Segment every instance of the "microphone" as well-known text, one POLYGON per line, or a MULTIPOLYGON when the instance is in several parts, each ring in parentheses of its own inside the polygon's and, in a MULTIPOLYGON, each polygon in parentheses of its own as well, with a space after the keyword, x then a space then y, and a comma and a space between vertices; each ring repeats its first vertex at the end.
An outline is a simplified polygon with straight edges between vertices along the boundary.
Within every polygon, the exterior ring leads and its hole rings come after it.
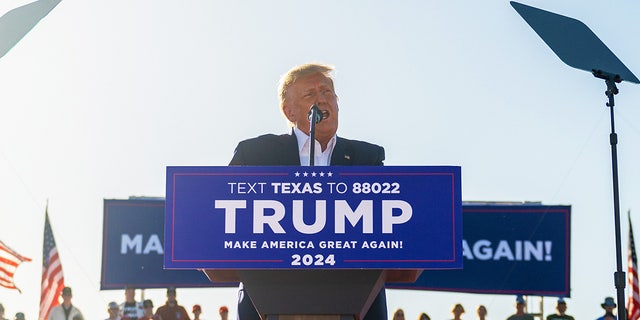
POLYGON ((316 124, 320 123, 324 119, 328 118, 330 112, 320 110, 315 102, 310 108, 308 115, 309 123, 310 121, 309 135, 311 143, 310 142, 309 150, 310 160, 309 165, 314 167, 315 151, 315 143, 312 141, 315 141, 315 136, 316 124))
POLYGON ((314 122, 315 124, 320 123, 323 119, 327 119, 329 115, 329 111, 323 111, 318 108, 317 104, 313 104, 310 108, 308 115, 309 120, 310 122, 314 122))

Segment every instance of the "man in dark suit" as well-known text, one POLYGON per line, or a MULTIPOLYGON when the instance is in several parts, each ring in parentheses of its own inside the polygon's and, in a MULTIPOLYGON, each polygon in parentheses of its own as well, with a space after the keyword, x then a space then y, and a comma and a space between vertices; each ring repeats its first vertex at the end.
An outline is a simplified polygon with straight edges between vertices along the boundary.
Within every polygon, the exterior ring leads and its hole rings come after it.
MULTIPOLYGON (((299 165, 308 166, 310 162, 310 143, 315 143, 314 165, 383 165, 385 156, 383 147, 362 141, 345 139, 337 136, 339 110, 331 73, 334 67, 320 64, 304 64, 289 70, 280 80, 279 88, 280 109, 292 128, 291 133, 280 135, 268 134, 240 142, 229 165, 260 165, 271 166, 284 165, 295 166, 299 165), (309 109, 314 104, 318 106, 323 118, 315 127, 315 142, 310 141, 310 132, 309 109)), ((379 293, 363 320, 386 320, 387 316, 385 291, 384 287, 379 293)), ((241 288, 238 309, 238 320, 256 320, 260 319, 247 294, 241 288)))

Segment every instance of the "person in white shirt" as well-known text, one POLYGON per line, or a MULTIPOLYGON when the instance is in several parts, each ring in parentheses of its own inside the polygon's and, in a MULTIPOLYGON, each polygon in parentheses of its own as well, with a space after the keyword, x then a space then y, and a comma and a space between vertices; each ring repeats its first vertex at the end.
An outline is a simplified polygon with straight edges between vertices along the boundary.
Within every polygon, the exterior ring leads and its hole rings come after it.
POLYGON ((120 308, 118 304, 114 301, 113 301, 108 304, 108 309, 107 309, 109 316, 106 320, 121 320, 120 313, 120 308))
POLYGON ((125 301, 120 306, 120 316, 122 320, 137 320, 143 317, 144 313, 144 309, 142 303, 135 300, 135 294, 136 288, 133 286, 125 286, 125 301))
POLYGON ((72 291, 70 287, 64 287, 62 291, 61 295, 63 302, 59 305, 52 308, 49 315, 48 320, 64 320, 83 319, 82 313, 79 309, 72 305, 72 291))

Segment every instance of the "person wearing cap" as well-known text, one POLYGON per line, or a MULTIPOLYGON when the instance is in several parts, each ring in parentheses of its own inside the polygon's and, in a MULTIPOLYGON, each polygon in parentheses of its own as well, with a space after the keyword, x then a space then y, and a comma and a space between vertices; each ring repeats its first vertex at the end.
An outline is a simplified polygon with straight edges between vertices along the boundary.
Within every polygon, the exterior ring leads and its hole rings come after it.
POLYGON ((156 314, 160 316, 162 320, 191 320, 187 312, 184 307, 178 304, 176 298, 176 290, 173 286, 167 289, 167 299, 166 304, 162 306, 157 309, 156 314))
POLYGON ((15 320, 25 320, 25 316, 23 312, 17 312, 15 315, 15 320))
POLYGON ((228 320, 228 315, 229 311, 227 306, 222 306, 219 308, 219 312, 220 318, 222 320, 228 320))
POLYGON ((574 320, 574 317, 565 313, 567 308, 566 301, 561 297, 557 299, 556 310, 557 311, 555 314, 551 314, 546 317, 546 320, 574 320))
POLYGON ((119 320, 121 319, 120 314, 120 306, 114 301, 113 301, 108 304, 108 309, 107 309, 109 316, 106 320, 119 320))
POLYGON ((147 299, 142 302, 144 313, 142 317, 138 320, 161 320, 161 317, 157 314, 154 315, 153 308, 154 306, 152 300, 147 299))
POLYGON ((516 313, 508 317, 507 320, 534 320, 533 316, 525 312, 526 307, 526 303, 522 295, 518 295, 517 294, 515 308, 516 306, 516 313))
POLYGON ((617 306, 613 298, 611 297, 606 297, 604 301, 601 305, 601 307, 605 310, 605 314, 597 319, 598 320, 617 320, 617 316, 614 315, 614 311, 617 306))
POLYGON ((136 288, 130 285, 125 287, 125 301, 120 306, 120 315, 121 319, 126 320, 137 320, 143 316, 144 312, 143 307, 141 302, 137 302, 135 299, 136 288))
POLYGON ((201 320, 200 315, 202 312, 201 306, 198 304, 194 304, 192 308, 192 312, 194 315, 194 316, 193 320, 201 320))
POLYGON ((77 318, 83 319, 82 314, 79 309, 72 305, 72 291, 70 287, 64 287, 61 293, 62 300, 61 304, 52 308, 49 314, 48 320, 67 320, 77 318))

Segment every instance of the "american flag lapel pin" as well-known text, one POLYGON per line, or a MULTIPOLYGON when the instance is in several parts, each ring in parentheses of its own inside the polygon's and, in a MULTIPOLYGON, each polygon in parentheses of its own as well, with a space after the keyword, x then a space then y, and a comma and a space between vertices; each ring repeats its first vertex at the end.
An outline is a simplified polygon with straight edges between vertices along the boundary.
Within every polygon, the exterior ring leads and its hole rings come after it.
POLYGON ((345 153, 344 157, 346 160, 350 160, 350 155, 346 155, 345 153))

